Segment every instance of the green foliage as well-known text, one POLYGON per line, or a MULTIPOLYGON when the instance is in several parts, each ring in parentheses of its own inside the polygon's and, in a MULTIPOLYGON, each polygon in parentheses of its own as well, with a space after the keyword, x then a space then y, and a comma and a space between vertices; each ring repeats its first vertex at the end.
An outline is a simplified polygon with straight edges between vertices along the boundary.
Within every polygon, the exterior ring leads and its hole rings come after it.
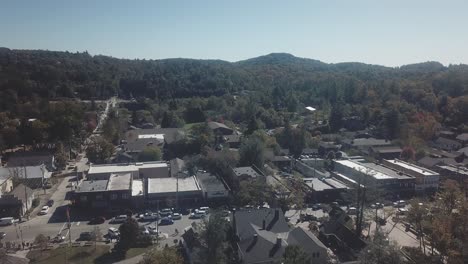
POLYGON ((90 162, 95 163, 103 163, 112 156, 112 155, 114 151, 114 146, 110 142, 105 139, 101 137, 98 137, 93 139, 91 143, 88 146, 86 152, 87 152, 87 156, 90 162))
POLYGON ((273 189, 268 185, 261 179, 254 179, 250 180, 240 181, 240 187, 235 199, 236 203, 240 206, 244 206, 248 205, 255 206, 262 206, 265 202, 271 204, 276 200, 274 196, 273 189))
POLYGON ((34 208, 38 206, 40 202, 40 198, 34 198, 32 201, 31 206, 34 208))
POLYGON ((138 264, 183 264, 184 262, 182 257, 180 253, 177 249, 178 248, 170 248, 168 247, 163 249, 153 248, 147 252, 145 254, 143 258, 138 264))
POLYGON ((117 245, 116 246, 117 251, 123 254, 130 248, 136 244, 139 233, 139 225, 137 221, 133 218, 129 217, 124 223, 120 225, 119 229, 120 235, 120 239, 117 245))
POLYGON ((308 264, 312 263, 310 257, 300 246, 296 245, 288 245, 285 249, 285 251, 283 255, 283 263, 286 264, 308 264))
POLYGON ((138 160, 142 162, 147 161, 159 161, 161 158, 161 150, 157 147, 146 147, 138 156, 138 160))
POLYGON ((57 143, 57 149, 55 155, 55 160, 56 164, 59 169, 63 169, 66 167, 67 163, 68 157, 67 153, 66 153, 62 142, 58 142, 60 143, 57 143))
POLYGON ((226 263, 226 256, 224 252, 229 246, 227 242, 227 233, 229 226, 228 221, 222 216, 220 212, 216 211, 211 213, 209 219, 203 221, 195 226, 195 231, 198 235, 201 247, 199 259, 203 260, 203 263, 212 264, 217 264, 226 263))
POLYGON ((251 136, 244 140, 243 140, 239 150, 240 158, 240 166, 249 166, 254 165, 259 169, 263 169, 264 162, 265 156, 264 158, 265 152, 265 145, 263 141, 257 137, 251 136))
POLYGON ((397 245, 389 242, 387 237, 381 232, 376 232, 374 236, 373 241, 365 248, 361 251, 358 258, 361 264, 367 264, 384 263, 393 264, 401 264, 406 263, 397 245))

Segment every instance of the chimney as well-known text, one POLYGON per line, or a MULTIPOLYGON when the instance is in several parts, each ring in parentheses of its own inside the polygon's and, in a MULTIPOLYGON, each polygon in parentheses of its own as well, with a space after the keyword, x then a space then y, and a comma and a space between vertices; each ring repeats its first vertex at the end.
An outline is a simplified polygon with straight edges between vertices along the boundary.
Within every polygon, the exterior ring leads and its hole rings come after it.
POLYGON ((254 234, 253 239, 254 244, 256 241, 257 243, 258 238, 258 234, 254 234))
POLYGON ((263 219, 262 224, 262 229, 265 230, 266 230, 266 221, 267 220, 263 219))
POLYGON ((278 235, 276 239, 276 246, 280 247, 282 242, 282 238, 278 235))

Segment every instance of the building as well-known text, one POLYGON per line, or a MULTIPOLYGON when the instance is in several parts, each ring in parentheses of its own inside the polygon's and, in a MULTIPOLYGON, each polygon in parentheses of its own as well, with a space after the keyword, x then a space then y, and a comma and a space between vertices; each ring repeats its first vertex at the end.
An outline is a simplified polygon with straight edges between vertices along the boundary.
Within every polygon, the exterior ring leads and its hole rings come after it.
POLYGON ((262 209, 258 209, 234 211, 231 217, 234 232, 237 238, 238 252, 239 259, 245 264, 266 263, 276 263, 281 261, 287 245, 296 245, 302 248, 309 256, 313 263, 327 263, 328 258, 327 249, 323 243, 310 232, 298 227, 291 230, 288 225, 281 209, 273 208, 266 208, 262 209))
POLYGON ((341 145, 335 144, 332 142, 321 142, 319 143, 318 154, 322 157, 324 157, 330 152, 336 153, 337 152, 341 149, 341 145))
POLYGON ((134 161, 138 161, 139 156, 141 152, 148 148, 155 147, 162 149, 164 145, 164 138, 149 138, 141 137, 143 138, 138 138, 134 141, 131 141, 123 145, 123 152, 131 156, 134 161))
POLYGON ((222 123, 216 122, 210 121, 212 122, 208 122, 208 127, 212 130, 215 135, 230 135, 234 134, 234 130, 222 123))
POLYGON ((0 169, 0 197, 4 194, 9 192, 13 190, 13 185, 12 176, 9 170, 0 169))
POLYGON ((414 194, 415 178, 409 175, 403 174, 380 165, 372 163, 367 163, 361 159, 360 161, 354 160, 336 160, 334 163, 334 170, 332 174, 334 177, 347 184, 356 186, 360 184, 372 188, 378 188, 384 190, 390 195, 400 197, 407 197, 414 194))
POLYGON ((400 158, 402 150, 400 147, 396 146, 386 146, 384 147, 370 147, 369 150, 369 154, 378 160, 387 159, 395 159, 400 158))
POLYGON ((462 144, 456 140, 442 137, 438 137, 437 139, 432 142, 432 146, 435 148, 448 151, 455 151, 461 148, 462 146, 462 144))
POLYGON ((458 165, 459 166, 453 165, 437 165, 438 171, 440 171, 443 176, 443 179, 450 179, 458 181, 460 183, 464 183, 468 178, 468 168, 458 165))
POLYGON ((160 206, 177 207, 181 205, 192 205, 197 203, 202 200, 202 191, 199 182, 195 176, 191 176, 184 178, 173 178, 169 177, 163 178, 149 178, 145 179, 146 183, 145 193, 146 198, 146 202, 149 206, 156 207, 160 206))
POLYGON ((341 198, 341 194, 349 189, 348 185, 333 178, 321 178, 323 179, 315 178, 303 178, 304 184, 309 188, 308 197, 310 199, 315 203, 319 202, 322 203, 329 202, 333 202, 341 198))
POLYGON ((223 142, 229 146, 229 148, 233 148, 236 149, 240 147, 241 143, 241 135, 233 134, 231 135, 224 135, 223 138, 223 142))
POLYGON ((12 153, 8 159, 7 166, 10 167, 33 166, 45 165, 48 171, 54 171, 58 168, 56 168, 54 155, 47 152, 39 152, 21 151, 17 151, 19 152, 12 153))
POLYGON ((157 128, 155 129, 140 129, 130 130, 125 133, 125 138, 127 143, 136 141, 140 139, 155 139, 162 140, 166 144, 171 144, 174 142, 185 138, 185 133, 183 129, 177 128, 157 128))
POLYGON ((202 191, 203 198, 208 201, 218 200, 226 200, 229 196, 229 191, 226 187, 222 180, 211 174, 203 171, 199 171, 196 175, 202 191))
POLYGON ((0 167, 0 175, 5 175, 9 174, 12 178, 16 178, 20 182, 26 185, 30 188, 35 189, 39 188, 43 188, 44 184, 51 178, 52 173, 48 171, 45 165, 35 165, 37 166, 15 167, 0 167))
POLYGON ((30 210, 32 206, 32 202, 35 197, 34 192, 32 189, 22 184, 20 184, 13 190, 7 194, 2 195, 0 198, 0 217, 11 217, 20 218, 26 215, 29 209, 30 210))
POLYGON ((346 139, 342 140, 343 147, 346 148, 354 148, 360 150, 366 150, 366 151, 371 147, 380 147, 392 145, 390 141, 385 139, 367 138, 356 138, 354 139, 346 139))
POLYGON ((75 190, 75 199, 74 204, 81 207, 92 208, 118 208, 122 207, 129 208, 132 206, 131 195, 132 197, 132 181, 133 177, 131 172, 117 172, 108 174, 106 179, 101 175, 94 177, 88 175, 88 179, 82 182, 75 190))
POLYGON ((240 180, 254 179, 259 177, 262 175, 257 170, 250 166, 246 166, 248 167, 241 167, 233 168, 233 172, 236 177, 240 180))
POLYGON ((464 146, 468 146, 468 133, 461 133, 463 134, 459 134, 456 138, 456 140, 462 144, 464 146))
POLYGON ((401 160, 395 159, 393 160, 383 160, 382 163, 383 165, 391 168, 405 174, 415 177, 416 181, 415 182, 415 190, 417 193, 426 192, 434 192, 438 190, 440 177, 439 173, 401 160))

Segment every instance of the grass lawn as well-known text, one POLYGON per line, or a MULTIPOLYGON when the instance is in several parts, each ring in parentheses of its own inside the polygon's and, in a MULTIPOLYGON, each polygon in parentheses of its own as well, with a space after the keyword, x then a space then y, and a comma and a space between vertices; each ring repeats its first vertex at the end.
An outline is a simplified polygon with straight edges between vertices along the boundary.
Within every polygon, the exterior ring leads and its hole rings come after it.
MULTIPOLYGON (((27 256, 32 261, 29 263, 38 264, 59 264, 66 263, 66 258, 69 264, 102 264, 113 263, 120 260, 113 254, 108 251, 112 248, 108 245, 98 245, 95 250, 95 246, 66 247, 43 251, 42 253, 38 250, 30 251, 27 256)), ((138 248, 132 248, 127 251, 126 258, 131 258, 144 253, 152 246, 148 247, 138 248)))
POLYGON ((30 263, 58 264, 65 263, 67 258, 68 263, 92 264, 96 263, 95 259, 109 252, 110 246, 106 245, 99 245, 95 248, 94 246, 72 247, 66 247, 43 251, 42 253, 38 250, 34 250, 28 253, 27 257, 32 261, 30 263))

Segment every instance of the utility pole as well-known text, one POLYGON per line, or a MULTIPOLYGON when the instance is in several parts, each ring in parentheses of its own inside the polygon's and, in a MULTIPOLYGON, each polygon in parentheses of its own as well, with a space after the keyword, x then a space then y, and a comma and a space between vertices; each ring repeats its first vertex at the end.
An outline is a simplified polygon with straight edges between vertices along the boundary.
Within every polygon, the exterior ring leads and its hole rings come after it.
POLYGON ((178 186, 179 188, 178 184, 179 172, 177 172, 176 175, 176 212, 179 212, 178 207, 178 186))

